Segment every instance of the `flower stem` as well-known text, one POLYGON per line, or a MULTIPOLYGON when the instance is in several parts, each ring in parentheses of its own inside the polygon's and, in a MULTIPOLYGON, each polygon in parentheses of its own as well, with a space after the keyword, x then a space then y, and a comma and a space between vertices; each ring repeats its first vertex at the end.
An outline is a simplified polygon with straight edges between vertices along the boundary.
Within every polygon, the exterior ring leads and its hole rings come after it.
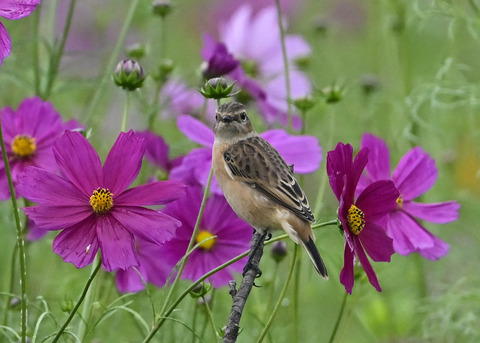
POLYGON ((332 343, 334 340, 336 336, 340 322, 343 316, 347 299, 348 295, 349 294, 345 292, 339 314, 338 315, 336 322, 329 340, 329 343, 332 343))
POLYGON ((47 84, 45 90, 42 95, 42 99, 46 100, 50 96, 59 68, 61 60, 63 55, 66 42, 70 29, 72 21, 74 10, 76 4, 76 0, 71 0, 68 12, 66 21, 60 43, 57 50, 52 57, 50 61, 47 84))
POLYGON ((282 12, 281 7, 280 0, 275 0, 277 10, 278 20, 278 24, 280 33, 282 52, 284 66, 285 78, 287 108, 288 126, 289 130, 293 127, 292 120, 291 97, 290 73, 289 68, 288 58, 285 41, 285 33, 284 28, 282 22, 282 12))
MULTIPOLYGON (((85 114, 85 121, 88 127, 91 119, 94 112, 97 108, 98 104, 104 93, 107 87, 107 83, 109 79, 114 68, 121 50, 124 44, 125 38, 131 23, 132 19, 140 0, 131 0, 129 9, 127 11, 127 15, 123 21, 123 25, 121 29, 115 46, 105 68, 105 72, 99 83, 93 96, 93 98, 88 107, 85 114)), ((104 118, 98 118, 99 122, 104 118)))
POLYGON ((34 82, 35 94, 39 95, 41 91, 40 88, 40 66, 39 55, 40 33, 40 14, 41 6, 38 6, 35 11, 33 15, 34 24, 33 41, 33 45, 32 60, 34 75, 34 82))
POLYGON ((122 121, 121 131, 125 132, 126 130, 126 128, 128 116, 130 104, 130 91, 125 91, 126 95, 125 96, 125 101, 123 114, 122 121))
MULTIPOLYGON (((163 323, 164 319, 170 313, 166 313, 166 309, 169 303, 175 289, 186 265, 187 260, 192 248, 194 245, 197 234, 203 214, 205 207, 208 193, 210 188, 211 180, 213 176, 213 168, 211 168, 210 171, 206 187, 204 193, 199 211, 192 235, 186 252, 183 258, 176 276, 164 302, 163 306, 160 312, 161 316, 159 322, 163 323)), ((153 327, 155 328, 158 324, 153 327)), ((151 336, 157 331, 158 329, 151 336)))
POLYGON ((291 281, 296 262, 298 249, 297 243, 294 247, 294 250, 290 267, 287 278, 282 289, 279 297, 270 317, 268 320, 257 341, 259 343, 263 341, 279 310, 282 302, 284 298, 290 282, 291 281))
POLYGON ((338 223, 338 219, 334 219, 326 222, 320 223, 315 224, 311 226, 313 230, 317 229, 318 228, 333 225, 337 225, 338 223))
POLYGON ((7 177, 15 223, 16 227, 16 235, 20 268, 21 305, 21 342, 26 343, 27 317, 27 305, 26 282, 26 273, 27 275, 26 266, 25 241, 21 223, 20 221, 18 204, 17 203, 15 190, 12 177, 3 135, 2 125, 0 119, 0 145, 4 164, 5 172, 7 177))
POLYGON ((91 307, 95 285, 95 280, 92 276, 94 277, 98 270, 98 266, 102 264, 101 263, 98 253, 95 258, 95 262, 92 264, 92 268, 90 276, 92 280, 93 287, 89 287, 86 294, 81 316, 83 320, 79 321, 79 327, 77 335, 81 342, 83 342, 85 335, 87 325, 91 312, 91 307))
POLYGON ((77 312, 80 306, 85 298, 92 283, 101 266, 101 261, 100 258, 95 268, 90 275, 90 276, 75 306, 65 321, 60 329, 57 333, 52 341, 52 343, 54 343, 58 341, 62 334, 77 312))
POLYGON ((205 307, 208 317, 209 322, 212 329, 213 335, 213 336, 215 339, 216 340, 218 336, 216 330, 216 326, 214 320, 213 315, 207 300, 203 295, 202 298, 204 302, 205 307))

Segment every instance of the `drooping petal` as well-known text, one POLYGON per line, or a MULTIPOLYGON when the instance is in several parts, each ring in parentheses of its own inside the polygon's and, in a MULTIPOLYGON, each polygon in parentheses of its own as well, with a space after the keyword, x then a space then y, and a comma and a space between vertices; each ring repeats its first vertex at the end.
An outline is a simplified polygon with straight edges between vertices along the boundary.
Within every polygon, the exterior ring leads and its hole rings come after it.
POLYGON ((0 8, 0 16, 8 19, 13 20, 19 19, 30 15, 34 11, 36 7, 40 2, 42 0, 17 0, 13 1, 1 1, 0 8))
POLYGON ((70 182, 62 177, 40 168, 34 167, 27 167, 24 172, 18 177, 17 184, 17 190, 19 194, 33 202, 45 205, 54 206, 82 206, 89 207, 89 198, 70 182))
POLYGON ((424 193, 432 187, 436 180, 438 172, 433 159, 419 147, 415 147, 402 157, 393 173, 392 179, 404 200, 411 200, 424 193))
POLYGON ((418 251, 423 257, 432 260, 436 260, 446 255, 449 251, 449 244, 448 244, 437 237, 433 236, 433 246, 429 248, 422 249, 418 251))
POLYGON ((136 178, 140 170, 143 157, 145 150, 145 141, 131 130, 127 133, 121 132, 119 136, 110 151, 105 161, 103 168, 103 185, 109 189, 114 195, 123 192, 136 178))
POLYGON ((371 180, 374 181, 382 180, 386 179, 390 179, 390 158, 388 146, 386 144, 383 140, 371 134, 365 133, 362 137, 361 144, 361 148, 369 148, 369 160, 366 166, 366 170, 371 180))
POLYGON ((37 206, 22 208, 30 219, 35 221, 36 225, 43 229, 52 230, 59 230, 68 228, 80 222, 93 215, 92 209, 86 206, 55 206, 37 205, 37 206))
POLYGON ((62 137, 55 142, 53 150, 57 163, 61 171, 66 177, 71 182, 86 195, 90 197, 93 191, 102 185, 102 175, 101 162, 96 152, 87 140, 78 132, 66 131, 62 137))
POLYGON ((11 40, 9 35, 7 31, 1 22, 0 23, 0 66, 2 65, 3 59, 9 56, 11 52, 11 40))
POLYGON ((345 145, 342 143, 338 143, 335 150, 327 152, 327 172, 329 179, 330 184, 333 191, 337 198, 340 199, 345 185, 346 179, 346 175, 347 171, 351 169, 353 153, 353 147, 349 144, 345 145))
POLYGON ((395 211, 390 214, 388 220, 386 227, 388 235, 393 238, 393 244, 395 251, 402 255, 407 255, 416 251, 430 248, 434 246, 433 236, 411 217, 403 211, 395 211))
POLYGON ((351 294, 352 292, 354 281, 354 258, 355 256, 353 251, 348 244, 345 244, 344 257, 344 265, 341 271, 340 276, 340 281, 344 286, 347 293, 351 294))
POLYGON ((147 241, 154 243, 161 244, 172 238, 176 230, 181 224, 177 219, 163 213, 150 209, 139 207, 131 207, 115 206, 110 213, 115 219, 119 222, 133 235, 147 241))
POLYGON ((179 181, 159 181, 131 188, 125 191, 118 196, 114 198, 114 204, 122 206, 140 206, 163 205, 182 197, 185 193, 185 185, 179 181))
POLYGON ((350 172, 347 171, 347 185, 345 195, 344 195, 346 199, 353 201, 355 194, 355 190, 359 181, 360 177, 362 174, 368 161, 369 152, 368 148, 363 148, 357 153, 351 166, 350 172))
POLYGON ((366 252, 374 261, 379 262, 390 262, 391 256, 395 251, 393 247, 393 242, 392 238, 388 237, 384 229, 372 222, 367 222, 364 228, 360 233, 358 237, 366 252))
POLYGON ((88 219, 74 225, 58 234, 53 242, 53 248, 54 252, 62 257, 65 262, 69 262, 73 264, 78 268, 82 268, 90 264, 93 260, 99 248, 95 227, 97 222, 93 216, 88 219))
POLYGON ((455 201, 442 202, 436 203, 420 203, 411 201, 409 202, 404 202, 403 206, 403 210, 412 216, 429 222, 441 224, 450 222, 455 220, 459 217, 458 211, 460 208, 460 204, 455 201))
POLYGON ((98 217, 97 220, 96 231, 102 256, 102 266, 108 271, 113 271, 119 269, 126 269, 132 266, 138 266, 139 263, 134 243, 133 235, 128 231, 116 220, 109 215, 98 217))
POLYGON ((396 199, 398 198, 399 194, 392 181, 388 180, 380 180, 382 181, 377 181, 371 184, 361 193, 356 202, 357 207, 363 211, 365 215, 365 221, 370 222, 375 222, 397 207, 396 199))
POLYGON ((125 270, 121 269, 117 270, 115 278, 117 287, 120 293, 134 292, 138 292, 144 289, 145 287, 139 274, 140 273, 145 281, 146 273, 142 265, 135 267, 131 267, 125 270))
POLYGON ((375 287, 378 292, 381 292, 382 290, 380 286, 375 272, 372 267, 370 262, 365 254, 365 253, 358 239, 358 237, 355 237, 354 240, 356 244, 355 252, 368 278, 370 283, 375 287))
POLYGON ((145 156, 149 162, 157 166, 166 171, 168 171, 171 167, 171 162, 169 158, 169 147, 165 141, 162 137, 151 132, 147 130, 146 131, 136 132, 136 134, 145 140, 146 145, 145 156))
POLYGON ((284 130, 277 129, 263 132, 260 136, 269 142, 280 154, 289 165, 293 164, 295 173, 311 173, 318 169, 322 156, 321 148, 316 137, 303 135, 304 136, 296 136, 290 135, 284 130))
POLYGON ((212 147, 214 140, 214 135, 212 129, 208 127, 203 123, 197 119, 189 115, 180 115, 177 121, 177 125, 180 131, 193 141, 207 147, 212 147))

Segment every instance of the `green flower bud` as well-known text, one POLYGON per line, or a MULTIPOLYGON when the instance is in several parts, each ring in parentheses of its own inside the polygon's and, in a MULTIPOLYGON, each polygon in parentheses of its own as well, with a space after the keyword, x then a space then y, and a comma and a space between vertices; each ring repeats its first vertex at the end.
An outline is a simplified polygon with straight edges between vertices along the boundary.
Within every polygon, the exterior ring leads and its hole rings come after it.
POLYGON ((203 282, 195 287, 191 292, 190 290, 190 296, 192 296, 194 298, 201 298, 205 296, 210 290, 212 287, 210 283, 207 283, 203 282))
POLYGON ((342 100, 343 96, 342 91, 343 93, 343 89, 338 86, 334 85, 326 87, 320 91, 320 94, 324 97, 326 102, 330 104, 338 103, 338 102, 342 100))
POLYGON ((115 70, 113 77, 115 84, 119 86, 128 91, 132 91, 138 88, 142 87, 143 83, 145 79, 145 75, 143 69, 139 63, 131 59, 127 59, 118 63, 115 70))
POLYGON ((127 56, 131 59, 135 59, 138 60, 144 57, 146 53, 146 49, 147 50, 145 45, 140 43, 135 43, 127 47, 126 52, 127 56))
POLYGON ((272 244, 271 252, 272 256, 277 263, 281 262, 286 256, 287 254, 287 245, 285 241, 278 241, 272 244))
POLYGON ((152 3, 152 9, 154 14, 163 17, 165 17, 172 12, 172 5, 170 0, 154 0, 152 3))
POLYGON ((236 92, 232 93, 235 82, 229 86, 224 78, 220 77, 221 78, 214 78, 207 81, 204 86, 200 89, 200 93, 206 98, 210 98, 218 100, 220 99, 227 98, 238 93, 236 92))
POLYGON ((314 98, 310 96, 307 96, 293 100, 293 104, 296 108, 302 112, 306 112, 312 108, 313 108, 316 103, 316 102, 314 98))

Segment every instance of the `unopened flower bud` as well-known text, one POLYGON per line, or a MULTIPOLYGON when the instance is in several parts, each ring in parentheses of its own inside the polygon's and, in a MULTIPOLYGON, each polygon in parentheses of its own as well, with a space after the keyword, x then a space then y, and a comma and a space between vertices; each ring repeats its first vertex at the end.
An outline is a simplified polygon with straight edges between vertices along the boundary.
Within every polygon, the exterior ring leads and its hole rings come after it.
POLYGON ((224 78, 220 77, 221 78, 214 78, 207 81, 204 86, 200 89, 200 93, 206 98, 210 98, 219 100, 220 99, 227 98, 236 94, 236 92, 232 93, 233 88, 235 83, 228 85, 224 78))
POLYGON ((154 14, 162 17, 166 17, 167 15, 171 13, 172 7, 171 1, 169 0, 154 0, 152 3, 152 9, 154 14))
POLYGON ((272 256, 277 263, 283 260, 287 254, 287 245, 285 241, 278 241, 272 244, 271 252, 272 256))
POLYGON ((315 104, 316 103, 314 98, 310 96, 304 96, 304 97, 293 100, 293 103, 296 108, 302 112, 305 112, 311 109, 315 104))
POLYGON ((338 103, 342 98, 343 97, 342 90, 341 88, 335 85, 330 86, 326 87, 320 91, 321 94, 325 99, 326 102, 330 104, 338 103))
POLYGON ((129 59, 121 61, 117 65, 113 77, 115 84, 129 91, 132 91, 142 86, 145 79, 145 75, 143 69, 139 63, 134 60, 129 59))
POLYGON ((169 76, 174 69, 175 66, 173 61, 170 59, 162 59, 158 67, 157 72, 152 75, 153 79, 158 82, 163 83, 167 80, 169 76))
POLYGON ((75 306, 75 301, 74 301, 70 299, 65 298, 61 303, 60 307, 62 311, 62 312, 69 313, 72 311, 75 306))
POLYGON ((192 296, 194 298, 201 298, 205 296, 210 290, 212 287, 210 283, 207 283, 203 282, 195 287, 191 292, 190 290, 190 296, 192 296))
POLYGON ((368 96, 379 88, 379 82, 377 77, 373 74, 364 74, 361 79, 361 84, 364 94, 368 96))

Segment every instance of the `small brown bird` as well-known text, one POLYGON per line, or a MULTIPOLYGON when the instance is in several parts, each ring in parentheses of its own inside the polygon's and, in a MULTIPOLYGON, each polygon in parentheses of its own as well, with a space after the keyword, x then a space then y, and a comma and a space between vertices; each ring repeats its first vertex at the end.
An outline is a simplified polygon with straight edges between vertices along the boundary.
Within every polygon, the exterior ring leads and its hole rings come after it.
POLYGON ((309 223, 315 221, 305 194, 299 185, 293 174, 292 168, 288 166, 276 149, 256 133, 246 113, 244 105, 235 102, 231 102, 219 106, 216 112, 216 121, 214 125, 215 142, 213 148, 213 170, 217 180, 228 202, 238 216, 251 225, 260 233, 265 233, 275 229, 283 229, 295 243, 300 244, 305 248, 319 274, 324 278, 328 278, 326 267, 314 243, 315 237, 309 223))

